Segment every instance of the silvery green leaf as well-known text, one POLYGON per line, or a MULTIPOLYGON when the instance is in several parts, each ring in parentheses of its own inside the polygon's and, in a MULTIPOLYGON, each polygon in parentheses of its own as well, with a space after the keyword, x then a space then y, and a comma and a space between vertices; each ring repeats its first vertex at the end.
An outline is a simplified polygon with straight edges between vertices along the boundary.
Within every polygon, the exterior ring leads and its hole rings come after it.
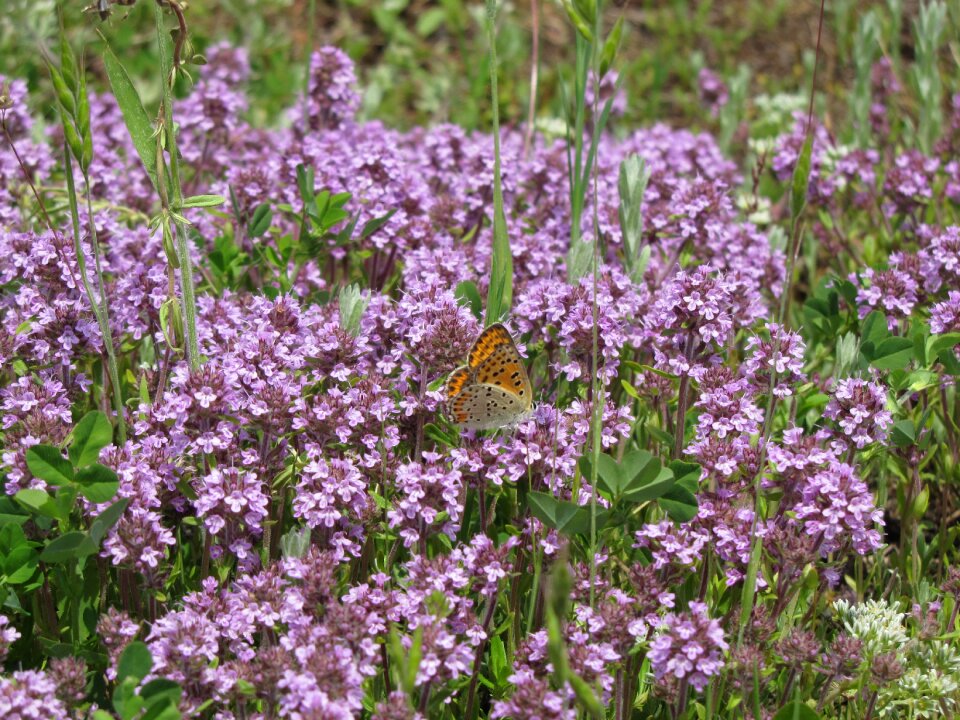
POLYGON ((339 296, 339 305, 341 324, 345 330, 355 337, 359 334, 361 320, 370 300, 369 294, 363 294, 358 285, 351 285, 342 289, 339 296))

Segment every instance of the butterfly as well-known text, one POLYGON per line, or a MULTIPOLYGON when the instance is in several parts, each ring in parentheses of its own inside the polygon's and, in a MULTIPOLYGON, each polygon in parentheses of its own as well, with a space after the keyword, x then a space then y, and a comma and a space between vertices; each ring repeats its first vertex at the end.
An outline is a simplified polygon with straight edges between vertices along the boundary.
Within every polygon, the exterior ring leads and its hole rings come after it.
POLYGON ((448 411, 455 423, 466 429, 493 429, 516 423, 531 414, 533 403, 533 393, 529 378, 513 339, 502 324, 497 323, 486 328, 474 343, 468 355, 467 364, 454 370, 448 378, 446 387, 448 411))

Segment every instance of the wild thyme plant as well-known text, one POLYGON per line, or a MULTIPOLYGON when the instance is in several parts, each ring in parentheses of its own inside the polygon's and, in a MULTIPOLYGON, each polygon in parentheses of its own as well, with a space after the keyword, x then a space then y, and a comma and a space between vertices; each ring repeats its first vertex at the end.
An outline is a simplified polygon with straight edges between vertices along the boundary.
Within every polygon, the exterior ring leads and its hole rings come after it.
MULTIPOLYGON (((65 37, 109 40, 89 45, 85 75, 70 55, 53 64, 62 120, 49 124, 30 72, 0 79, 0 599, 0 708, 22 718, 551 718, 936 718, 959 712, 960 658, 954 648, 960 593, 955 542, 960 435, 955 377, 960 375, 960 90, 949 69, 957 32, 892 1, 861 15, 853 2, 832 7, 816 67, 815 93, 731 55, 690 67, 673 54, 684 32, 662 8, 631 28, 631 10, 583 0, 563 4, 569 47, 556 48, 557 18, 539 4, 543 79, 529 135, 512 89, 525 34, 519 6, 442 4, 418 15, 398 5, 354 8, 370 25, 333 24, 342 48, 310 29, 286 63, 198 32, 223 9, 165 1, 64 9, 65 37), (470 58, 468 114, 490 119, 483 128, 391 124, 382 82, 422 59, 414 39, 484 50, 470 58), (488 432, 456 426, 450 407, 464 364, 471 383, 505 405, 472 404, 471 413, 501 417, 512 387, 532 390, 531 413, 488 432), (635 124, 641 105, 703 108, 697 124, 635 124), (890 47, 903 27, 926 28, 914 54, 890 47), (940 120, 920 114, 933 76, 940 81, 940 120), (284 114, 264 80, 291 71, 284 114), (476 339, 499 321, 490 365, 476 339), (131 38, 150 37, 147 61, 131 49, 131 38), (387 68, 354 62, 380 49, 387 68), (526 376, 521 384, 502 380, 504 366, 526 376), (102 359, 114 347, 115 373, 102 359)), ((260 3, 245 31, 291 10, 260 3)), ((334 20, 327 5, 309 3, 307 16, 334 20)), ((706 34, 713 20, 702 13, 689 20, 706 34)))

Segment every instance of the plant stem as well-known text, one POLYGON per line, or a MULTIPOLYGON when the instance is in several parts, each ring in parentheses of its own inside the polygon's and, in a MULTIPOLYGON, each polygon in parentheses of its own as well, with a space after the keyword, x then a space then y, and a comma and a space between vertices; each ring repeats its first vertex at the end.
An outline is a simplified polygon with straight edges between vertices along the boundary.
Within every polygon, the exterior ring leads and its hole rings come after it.
MULTIPOLYGON (((176 231, 176 250, 180 266, 181 291, 183 296, 182 308, 187 349, 187 358, 191 370, 197 370, 201 364, 196 326, 196 303, 192 264, 185 225, 181 217, 183 201, 176 133, 173 117, 173 98, 172 87, 175 80, 172 61, 168 53, 167 40, 162 9, 158 3, 154 7, 160 54, 162 101, 164 133, 169 160, 171 186, 173 193, 172 201, 173 219, 176 231)), ((181 38, 185 35, 185 24, 182 12, 176 0, 169 0, 169 4, 176 14, 181 28, 181 38)), ((160 172, 158 168, 158 182, 162 182, 160 172)))
MULTIPOLYGON (((89 175, 84 172, 85 194, 90 232, 90 242, 94 256, 96 273, 100 296, 100 314, 98 318, 107 356, 108 368, 111 383, 113 387, 113 403, 116 414, 119 439, 122 445, 126 440, 126 432, 123 400, 113 339, 110 326, 106 286, 102 269, 101 257, 91 197, 89 175)), ((77 246, 78 259, 83 254, 78 241, 77 246)), ((83 269, 84 280, 86 281, 86 271, 83 269)), ((91 297, 91 304, 95 300, 91 297)))
POLYGON ((113 390, 112 394, 114 407, 117 417, 118 436, 121 444, 126 442, 126 431, 120 382, 106 300, 106 289, 99 257, 99 247, 91 201, 89 180, 85 173, 85 191, 90 231, 90 241, 96 262, 96 267, 100 292, 99 299, 90 281, 86 266, 86 260, 81 241, 78 203, 69 148, 64 147, 64 165, 74 238, 74 246, 79 270, 84 289, 99 327, 107 359, 107 370, 113 390))
MULTIPOLYGON (((465 719, 470 720, 473 716, 473 709, 480 672, 480 666, 487 641, 485 637, 477 646, 474 660, 472 674, 467 697, 465 719)), ((490 624, 492 623, 497 604, 498 592, 496 592, 489 599, 482 626, 485 634, 489 634, 490 624)))
POLYGON ((527 126, 525 131, 523 151, 523 156, 526 160, 529 155, 532 144, 534 132, 539 66, 539 0, 531 0, 531 13, 532 35, 530 86, 527 126))
MULTIPOLYGON (((602 429, 603 409, 605 404, 604 389, 599 366, 599 314, 598 299, 600 255, 600 229, 598 213, 598 177, 597 162, 590 166, 593 174, 593 281, 592 310, 592 345, 591 349, 593 376, 591 430, 592 439, 591 446, 592 460, 590 466, 591 483, 590 510, 590 581, 589 594, 590 608, 594 607, 595 597, 597 541, 597 494, 599 459, 602 447, 602 429)), ((599 68, 600 60, 598 51, 602 22, 602 2, 598 2, 595 13, 594 42, 590 45, 594 87, 592 109, 591 135, 600 134, 600 127, 598 106, 599 100, 599 68)), ((591 137, 591 146, 595 147, 600 137, 591 137)))

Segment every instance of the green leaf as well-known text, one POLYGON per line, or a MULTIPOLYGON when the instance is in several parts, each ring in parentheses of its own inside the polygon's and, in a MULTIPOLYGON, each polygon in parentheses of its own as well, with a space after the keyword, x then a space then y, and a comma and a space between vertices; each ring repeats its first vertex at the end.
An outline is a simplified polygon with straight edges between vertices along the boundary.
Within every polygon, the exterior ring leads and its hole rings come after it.
POLYGON ((605 716, 604 706, 597 697, 592 687, 576 673, 571 671, 567 678, 573 690, 579 705, 586 711, 588 715, 596 720, 603 720, 605 716))
POLYGON ((123 498, 112 504, 95 518, 90 527, 89 534, 94 543, 99 547, 103 538, 110 529, 117 523, 130 502, 130 498, 123 498))
POLYGON ((341 327, 353 337, 357 337, 360 333, 363 315, 370 301, 370 295, 362 291, 359 285, 350 285, 341 289, 338 299, 340 322, 341 327))
MULTIPOLYGON (((182 720, 182 715, 174 701, 165 698, 153 704, 148 704, 148 708, 138 720, 182 720)), ((207 703, 212 703, 212 700, 208 700, 207 703)))
POLYGON ((305 556, 310 546, 310 527, 294 527, 280 537, 280 547, 282 558, 300 558, 305 556))
POLYGON ((444 23, 446 16, 446 10, 441 7, 434 7, 420 13, 416 23, 416 31, 419 36, 425 38, 431 35, 439 29, 444 23))
POLYGON ((452 435, 444 431, 437 425, 433 423, 427 423, 424 427, 425 436, 437 443, 449 447, 453 447, 457 446, 457 435, 452 435))
POLYGON ((889 337, 882 341, 876 349, 873 357, 869 363, 880 370, 897 370, 905 368, 913 356, 913 341, 908 338, 896 336, 889 337))
POLYGON ((658 499, 658 503, 675 522, 681 523, 688 522, 697 514, 698 505, 696 494, 699 482, 700 468, 698 464, 675 460, 670 463, 669 467, 673 473, 676 481, 674 486, 658 499))
POLYGON ((250 238, 255 238, 263 236, 269 230, 272 220, 272 211, 269 203, 262 203, 256 207, 248 224, 247 233, 250 238))
POLYGON ((67 40, 65 33, 60 32, 60 49, 61 69, 63 77, 67 85, 72 88, 77 87, 79 73, 77 63, 72 48, 67 40))
POLYGON ((75 467, 83 467, 97 461, 101 449, 110 445, 113 440, 113 428, 105 413, 98 411, 90 411, 75 426, 72 433, 73 438, 68 451, 70 460, 75 467))
POLYGON ((14 499, 29 509, 34 510, 38 510, 46 504, 51 502, 51 496, 43 490, 33 488, 29 488, 18 491, 15 495, 14 499))
POLYGON ((154 135, 154 128, 143 106, 136 89, 122 64, 114 53, 105 37, 101 34, 105 44, 103 59, 109 82, 122 114, 129 134, 143 165, 155 187, 157 187, 156 168, 156 139, 154 135))
POLYGON ((456 287, 455 294, 458 304, 469 307, 472 313, 478 320, 482 319, 482 300, 477 287, 473 281, 462 281, 456 287))
MULTIPOLYGON (((489 326, 503 319, 509 312, 512 305, 513 261, 506 228, 506 223, 502 207, 502 191, 499 191, 499 208, 495 212, 493 250, 491 261, 491 273, 488 291, 485 321, 485 326, 489 326)), ((499 182, 497 182, 497 192, 499 189, 499 182)))
POLYGON ((580 13, 570 0, 559 0, 567 13, 568 17, 576 29, 587 42, 592 42, 593 35, 591 25, 580 13))
POLYGON ((644 450, 637 450, 625 455, 620 465, 621 469, 621 474, 624 480, 623 497, 630 502, 639 503, 645 502, 659 497, 674 485, 676 481, 671 470, 662 466, 658 458, 644 450))
POLYGON ((201 195, 191 196, 184 199, 182 204, 182 208, 200 208, 215 207, 223 204, 227 201, 222 195, 209 194, 207 195, 201 195))
POLYGON ((496 1, 488 0, 487 6, 486 30, 488 39, 489 57, 490 94, 492 109, 492 132, 494 139, 493 198, 493 238, 490 273, 484 326, 489 326, 504 319, 511 309, 513 290, 513 260, 507 230, 502 187, 499 112, 499 97, 497 88, 498 72, 495 16, 496 12, 496 1))
POLYGON ((873 358, 873 353, 883 340, 889 337, 889 333, 886 316, 882 313, 878 311, 871 311, 863 321, 861 327, 861 350, 868 359, 873 358))
POLYGON ((182 694, 182 689, 175 681, 164 678, 157 678, 145 684, 140 691, 140 696, 144 698, 147 702, 147 707, 152 707, 158 704, 169 702, 178 703, 182 694))
POLYGON ((12 549, 3 559, 3 571, 7 583, 14 584, 21 584, 31 579, 34 575, 39 562, 39 555, 33 548, 26 544, 22 544, 12 549))
POLYGON ((141 720, 141 710, 146 706, 146 700, 136 693, 140 678, 129 676, 117 681, 112 700, 114 707, 120 716, 121 720, 141 720))
POLYGON ((127 678, 134 678, 139 682, 148 674, 153 666, 152 656, 146 644, 140 641, 134 641, 129 644, 120 655, 117 667, 117 684, 121 683, 127 678))
POLYGON ((86 533, 79 531, 70 531, 52 540, 43 550, 40 555, 41 561, 49 563, 61 563, 87 556, 97 551, 97 547, 86 533))
MULTIPOLYGON (((527 497, 531 513, 549 527, 569 537, 579 534, 586 535, 590 532, 590 508, 586 506, 581 506, 569 501, 560 500, 549 494, 541 492, 529 492, 527 497)), ((608 511, 597 509, 597 529, 601 528, 609 515, 608 511)))
POLYGON ((892 428, 891 435, 892 440, 895 446, 901 448, 908 447, 916 443, 916 428, 912 420, 903 420, 895 423, 892 428))
POLYGON ((76 114, 76 103, 74 95, 68 87, 63 75, 54 67, 48 63, 48 69, 57 98, 64 112, 61 116, 64 122, 64 126, 70 125, 69 120, 72 120, 76 114))
POLYGON ((406 674, 404 686, 408 689, 408 694, 412 694, 413 688, 415 687, 416 679, 422 659, 423 627, 421 624, 413 633, 412 641, 407 654, 406 674))
POLYGON ((821 334, 829 337, 835 334, 840 325, 837 303, 837 293, 831 293, 824 297, 813 297, 808 299, 804 305, 803 311, 805 324, 814 328, 821 334))
POLYGON ((360 239, 365 239, 369 237, 386 224, 393 216, 397 212, 396 208, 392 209, 386 214, 366 222, 360 232, 360 239))
POLYGON ((80 488, 80 492, 90 501, 97 504, 108 502, 114 498, 119 487, 119 481, 115 472, 106 466, 96 463, 78 471, 76 481, 80 488))
POLYGON ((299 163, 296 167, 296 180, 301 199, 309 213, 312 207, 316 208, 316 198, 315 194, 314 169, 299 163))
POLYGON ((830 277, 831 286, 846 302, 849 307, 854 308, 858 307, 857 299, 859 292, 858 287, 848 279, 835 276, 830 277))
POLYGON ((73 469, 69 461, 63 458, 60 449, 47 445, 34 445, 26 450, 26 461, 31 473, 36 477, 52 485, 60 485, 69 484, 73 479, 73 469))
POLYGON ((490 666, 491 672, 498 685, 505 683, 509 670, 504 643, 499 636, 494 636, 490 643, 490 666))
MULTIPOLYGON (((613 501, 625 500, 634 503, 643 503, 661 496, 675 483, 672 471, 662 466, 657 458, 646 450, 636 450, 626 454, 619 464, 609 455, 605 454, 600 455, 598 461, 598 474, 600 481, 600 489, 613 501)), ((589 457, 585 456, 580 459, 583 475, 589 474, 589 457)))
POLYGON ((935 356, 945 349, 953 350, 953 348, 960 344, 960 333, 955 332, 953 333, 947 333, 939 335, 932 335, 928 341, 929 354, 935 356))
POLYGON ((17 528, 29 519, 29 515, 24 513, 21 507, 18 506, 13 497, 0 494, 0 536, 4 532, 4 528, 8 525, 17 526, 17 528))
POLYGON ((809 131, 802 147, 801 152, 794 170, 791 187, 790 209, 792 222, 796 223, 806 204, 811 164, 813 137, 813 133, 809 131))
POLYGON ((41 508, 41 512, 53 512, 55 517, 63 521, 67 521, 71 514, 75 505, 78 492, 76 485, 70 485, 59 488, 55 496, 49 506, 41 508))
POLYGON ((783 706, 774 716, 773 720, 820 720, 820 715, 811 708, 803 703, 798 701, 794 701, 783 706))
POLYGON ((622 39, 624 21, 624 16, 620 15, 605 42, 601 53, 599 75, 601 79, 604 77, 614 61, 622 39))

